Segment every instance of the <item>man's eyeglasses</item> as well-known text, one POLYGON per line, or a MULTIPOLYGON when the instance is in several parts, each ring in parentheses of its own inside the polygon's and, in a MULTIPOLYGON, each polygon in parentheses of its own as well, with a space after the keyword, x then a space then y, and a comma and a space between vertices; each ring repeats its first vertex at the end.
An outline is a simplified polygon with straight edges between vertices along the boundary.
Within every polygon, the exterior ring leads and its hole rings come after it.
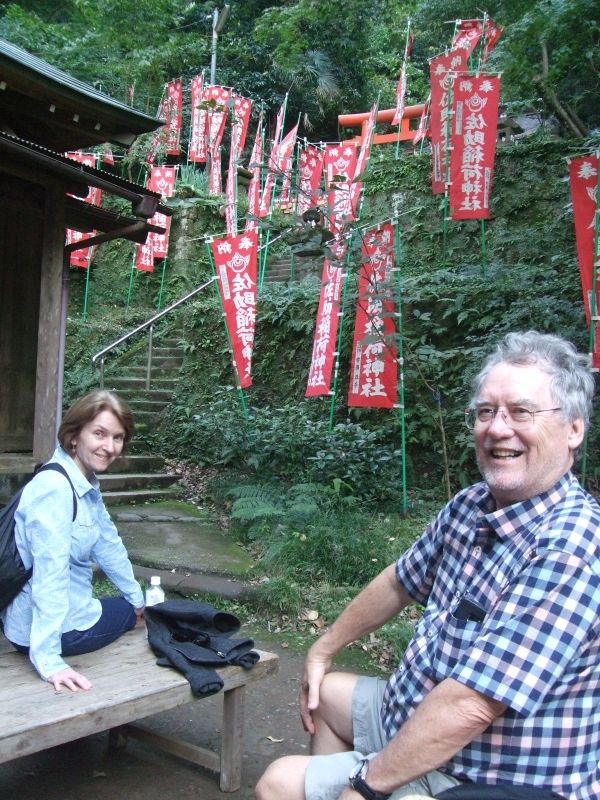
POLYGON ((483 405, 473 408, 467 408, 465 411, 465 421, 468 428, 472 430, 476 427, 480 427, 491 424, 499 412, 505 423, 514 429, 524 429, 533 427, 536 414, 560 411, 560 407, 548 409, 532 410, 519 406, 496 407, 488 405, 483 405))

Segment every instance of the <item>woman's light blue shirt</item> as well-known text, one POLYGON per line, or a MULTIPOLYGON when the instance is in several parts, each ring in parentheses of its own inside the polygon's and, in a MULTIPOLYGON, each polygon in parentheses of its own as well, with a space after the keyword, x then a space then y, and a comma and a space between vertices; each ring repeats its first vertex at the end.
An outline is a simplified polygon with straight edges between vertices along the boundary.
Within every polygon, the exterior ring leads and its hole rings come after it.
POLYGON ((30 648, 30 659, 43 679, 69 666, 61 658, 61 634, 73 630, 87 630, 97 622, 101 615, 101 603, 92 596, 92 574, 94 561, 136 609, 144 605, 143 593, 133 574, 133 570, 122 541, 104 505, 95 475, 88 481, 71 457, 59 445, 50 460, 63 465, 72 482, 77 496, 77 517, 72 523, 73 493, 66 478, 55 470, 43 471, 25 486, 15 517, 15 540, 24 565, 28 568, 33 565, 33 576, 13 601, 2 613, 5 635, 10 641, 30 648))

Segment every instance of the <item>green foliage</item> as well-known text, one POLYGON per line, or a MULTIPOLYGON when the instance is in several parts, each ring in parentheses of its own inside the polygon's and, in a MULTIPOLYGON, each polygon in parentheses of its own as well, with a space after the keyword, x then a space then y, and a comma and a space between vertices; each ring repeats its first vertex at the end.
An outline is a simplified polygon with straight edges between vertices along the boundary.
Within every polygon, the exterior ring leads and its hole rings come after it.
POLYGON ((396 516, 361 512, 344 494, 322 484, 295 485, 287 487, 280 483, 275 486, 237 487, 228 494, 239 494, 231 509, 231 516, 236 534, 252 544, 261 560, 261 567, 270 575, 286 576, 299 584, 312 585, 323 582, 338 586, 362 586, 409 546, 426 522, 424 518, 402 520, 396 516), (259 524, 257 510, 262 507, 259 524))

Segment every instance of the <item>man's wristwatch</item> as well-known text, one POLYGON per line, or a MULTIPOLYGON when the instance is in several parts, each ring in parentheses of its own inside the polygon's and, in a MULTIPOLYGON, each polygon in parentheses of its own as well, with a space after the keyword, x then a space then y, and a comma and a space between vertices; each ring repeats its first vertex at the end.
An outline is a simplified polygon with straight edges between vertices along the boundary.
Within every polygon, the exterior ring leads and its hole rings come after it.
POLYGON ((369 763, 368 759, 362 759, 352 770, 349 776, 349 785, 356 791, 366 800, 388 800, 391 794, 377 791, 368 786, 366 779, 369 763))

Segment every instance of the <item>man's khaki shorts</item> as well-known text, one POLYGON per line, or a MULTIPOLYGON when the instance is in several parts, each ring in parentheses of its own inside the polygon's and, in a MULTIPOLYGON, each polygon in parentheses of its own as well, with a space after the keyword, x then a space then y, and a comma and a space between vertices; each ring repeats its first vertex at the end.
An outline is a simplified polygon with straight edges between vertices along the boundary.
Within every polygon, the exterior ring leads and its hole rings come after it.
MULTIPOLYGON (((386 681, 378 678, 359 677, 352 698, 352 717, 354 737, 354 750, 328 755, 312 757, 305 775, 305 800, 337 800, 343 789, 348 786, 348 777, 353 767, 362 759, 374 756, 386 745, 387 741, 381 723, 380 713, 386 681)), ((391 796, 390 800, 396 800, 413 795, 433 797, 440 792, 458 784, 459 781, 438 771, 434 771, 396 790, 391 796)))

